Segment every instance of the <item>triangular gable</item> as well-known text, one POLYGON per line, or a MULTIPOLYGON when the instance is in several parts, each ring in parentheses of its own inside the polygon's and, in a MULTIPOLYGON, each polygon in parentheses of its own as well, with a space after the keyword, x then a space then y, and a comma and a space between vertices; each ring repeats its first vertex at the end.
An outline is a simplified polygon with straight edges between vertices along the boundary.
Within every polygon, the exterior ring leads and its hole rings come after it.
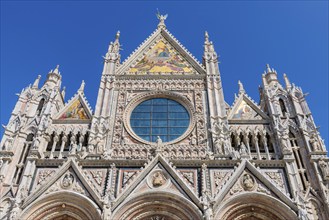
POLYGON ((241 120, 257 121, 266 120, 266 122, 269 118, 264 112, 249 99, 246 95, 242 94, 236 100, 232 109, 230 112, 228 119, 236 121, 241 120))
POLYGON ((88 122, 91 120, 92 116, 91 111, 88 105, 88 103, 83 96, 79 93, 77 93, 65 106, 55 117, 54 122, 61 123, 70 122, 88 122))
POLYGON ((69 181, 73 181, 74 185, 73 186, 75 191, 85 191, 88 195, 88 197, 93 199, 93 201, 101 208, 101 198, 97 194, 90 186, 88 182, 85 178, 81 170, 73 159, 69 159, 57 172, 57 173, 53 175, 49 181, 43 185, 42 185, 24 200, 22 207, 23 208, 27 207, 30 204, 43 195, 49 193, 55 189, 53 188, 58 188, 57 185, 59 184, 63 185, 61 190, 70 190, 65 188, 65 178, 69 181), (68 176, 68 178, 65 177, 68 176))
MULTIPOLYGON (((182 178, 180 173, 173 168, 161 155, 157 155, 141 172, 136 175, 139 175, 135 177, 131 184, 127 186, 124 191, 120 194, 113 204, 113 209, 116 209, 127 197, 136 193, 140 191, 144 186, 158 184, 164 184, 164 185, 172 183, 170 190, 179 194, 180 194, 190 200, 200 208, 202 206, 192 187, 189 186, 184 182, 187 181, 182 178)), ((159 187, 157 190, 161 191, 163 187, 159 187)))
POLYGON ((257 192, 262 192, 276 197, 292 209, 296 211, 299 210, 292 200, 288 197, 269 180, 248 161, 247 160, 243 160, 240 165, 235 172, 227 182, 225 185, 219 192, 213 200, 215 202, 214 207, 218 207, 221 203, 229 194, 233 194, 237 192, 244 191, 254 191, 253 187, 257 188, 257 192), (244 177, 247 181, 244 183, 244 177), (240 185, 246 184, 243 186, 240 185), (252 181, 254 184, 253 186, 252 181))
POLYGON ((166 29, 157 29, 147 40, 143 42, 141 46, 127 58, 127 60, 119 67, 118 72, 119 75, 124 74, 128 75, 163 74, 182 74, 186 75, 193 74, 203 74, 206 72, 202 66, 166 29))
POLYGON ((148 73, 192 73, 193 69, 190 66, 184 59, 173 47, 171 47, 169 43, 163 40, 158 41, 144 56, 141 60, 136 63, 132 65, 128 72, 131 73, 145 74, 148 73))

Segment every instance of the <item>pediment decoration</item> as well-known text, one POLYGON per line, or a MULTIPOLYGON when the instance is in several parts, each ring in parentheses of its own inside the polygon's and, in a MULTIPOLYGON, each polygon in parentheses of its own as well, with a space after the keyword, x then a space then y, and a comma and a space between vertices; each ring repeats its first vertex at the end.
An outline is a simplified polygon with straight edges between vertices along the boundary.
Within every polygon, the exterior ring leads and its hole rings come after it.
POLYGON ((185 179, 183 179, 182 175, 169 164, 161 155, 157 155, 142 171, 137 174, 137 175, 130 184, 126 186, 122 193, 120 193, 116 199, 113 204, 113 210, 117 207, 128 197, 132 197, 138 195, 147 194, 153 192, 163 192, 167 193, 168 191, 186 198, 201 208, 201 204, 199 199, 196 194, 193 188, 187 184, 185 179))
POLYGON ((89 169, 84 169, 84 173, 86 177, 100 196, 103 196, 106 182, 107 172, 108 172, 107 169, 97 169, 87 168, 89 169))
POLYGON ((86 122, 90 122, 92 115, 91 110, 87 101, 84 96, 79 93, 77 93, 65 106, 59 113, 55 116, 54 123, 67 123, 82 122, 82 123, 86 122))
POLYGON ((80 194, 84 195, 90 198, 97 204, 101 207, 101 198, 98 194, 96 190, 92 188, 84 175, 82 170, 73 159, 69 159, 66 163, 61 166, 50 178, 42 184, 37 187, 24 201, 22 208, 24 208, 39 198, 47 195, 52 193, 66 191, 73 191, 80 194))
POLYGON ((230 111, 228 119, 234 121, 265 121, 269 120, 269 118, 257 105, 253 103, 253 101, 248 98, 245 94, 243 94, 239 96, 239 97, 235 102, 231 111, 230 111))
POLYGON ((32 187, 34 190, 41 185, 45 184, 52 176, 56 173, 57 169, 51 168, 38 168, 36 173, 36 177, 34 182, 34 186, 32 187))
POLYGON ((283 193, 288 194, 288 187, 286 182, 285 181, 285 175, 283 170, 281 169, 262 169, 262 173, 264 173, 269 180, 275 185, 276 185, 278 189, 280 189, 283 193))
POLYGON ((247 160, 243 160, 240 165, 235 171, 230 179, 226 183, 218 193, 213 200, 215 204, 214 203, 214 207, 218 207, 222 202, 236 195, 247 192, 260 193, 268 195, 278 199, 284 203, 292 209, 296 211, 297 207, 291 199, 284 193, 271 181, 254 166, 247 160))
POLYGON ((196 169, 177 169, 181 175, 182 177, 186 182, 189 186, 191 186, 196 194, 198 193, 198 173, 196 169))
POLYGON ((118 179, 118 189, 120 194, 126 187, 130 185, 130 184, 136 177, 140 170, 136 169, 130 169, 126 168, 128 169, 120 169, 118 179))
POLYGON ((210 172, 211 186, 211 191, 213 196, 217 195, 218 193, 223 187, 229 179, 230 179, 234 172, 233 173, 233 169, 210 169, 209 172, 210 172))
POLYGON ((186 75, 205 74, 205 69, 185 48, 167 29, 158 29, 150 35, 122 64, 118 69, 117 73, 121 75, 186 75))

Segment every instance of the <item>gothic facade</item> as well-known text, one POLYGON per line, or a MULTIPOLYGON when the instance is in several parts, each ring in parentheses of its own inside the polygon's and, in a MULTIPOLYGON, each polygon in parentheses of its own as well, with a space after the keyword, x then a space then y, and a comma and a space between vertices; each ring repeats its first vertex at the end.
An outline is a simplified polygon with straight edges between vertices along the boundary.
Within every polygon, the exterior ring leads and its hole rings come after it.
POLYGON ((248 219, 263 220, 277 219, 324 220, 329 219, 329 161, 325 145, 319 134, 301 88, 296 86, 284 75, 285 85, 280 84, 276 71, 268 65, 262 77, 259 104, 252 100, 247 94, 241 82, 238 83, 238 94, 232 106, 225 102, 217 55, 207 33, 205 33, 203 62, 199 63, 167 29, 165 23, 166 16, 158 15, 159 23, 156 29, 124 62, 120 61, 119 31, 104 57, 104 68, 101 76, 95 111, 92 111, 84 94, 84 81, 74 97, 65 103, 65 89, 61 87, 62 76, 58 66, 49 72, 43 85, 39 87, 40 75, 32 85, 22 90, 8 123, 4 128, 0 151, 0 180, 1 186, 0 209, 0 219, 52 219, 56 220, 113 219, 124 220, 128 219, 161 220, 193 219, 244 220, 248 219))

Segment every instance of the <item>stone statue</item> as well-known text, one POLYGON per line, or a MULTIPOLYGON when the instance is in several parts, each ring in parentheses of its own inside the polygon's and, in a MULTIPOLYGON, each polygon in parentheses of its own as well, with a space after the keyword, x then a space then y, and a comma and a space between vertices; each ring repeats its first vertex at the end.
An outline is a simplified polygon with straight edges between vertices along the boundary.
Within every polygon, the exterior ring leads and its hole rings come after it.
POLYGON ((215 144, 215 152, 218 154, 222 155, 223 153, 222 146, 222 142, 218 137, 215 141, 214 146, 215 144))
POLYGON ((312 148, 313 151, 321 151, 321 149, 319 144, 316 140, 315 138, 312 138, 310 141, 312 148))
POLYGON ((322 172, 323 178, 325 180, 329 180, 329 169, 328 162, 326 162, 323 160, 319 160, 319 165, 322 172))
POLYGON ((241 156, 248 156, 247 148, 246 147, 244 143, 245 142, 241 142, 240 144, 240 148, 239 152, 241 156))
POLYGON ((3 148, 3 150, 8 151, 10 151, 12 148, 13 138, 12 137, 8 137, 5 142, 3 148))
POLYGON ((77 151, 77 146, 74 142, 73 144, 72 142, 70 152, 71 155, 75 155, 77 151))

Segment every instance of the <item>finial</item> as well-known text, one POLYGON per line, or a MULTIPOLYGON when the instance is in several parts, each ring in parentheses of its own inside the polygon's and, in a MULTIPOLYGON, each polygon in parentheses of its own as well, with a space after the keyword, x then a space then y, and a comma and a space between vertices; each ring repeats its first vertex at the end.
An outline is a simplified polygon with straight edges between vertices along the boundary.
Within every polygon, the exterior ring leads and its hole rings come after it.
POLYGON ((207 31, 205 31, 205 43, 208 44, 209 42, 209 36, 207 31))
POLYGON ((109 45, 108 52, 109 53, 118 53, 120 49, 120 45, 121 46, 119 42, 120 35, 120 31, 117 31, 115 38, 115 41, 113 42, 111 41, 109 45))
POLYGON ((42 75, 38 75, 38 76, 34 83, 33 84, 32 88, 38 88, 39 83, 41 76, 42 75))
POLYGON ((116 40, 119 40, 120 35, 120 31, 118 30, 116 34, 116 40))
POLYGON ((286 86, 286 89, 290 89, 292 87, 290 82, 286 74, 284 73, 283 75, 286 86))
POLYGON ((85 83, 83 79, 80 86, 80 87, 78 91, 78 92, 83 93, 84 91, 85 83))
POLYGON ((65 99, 66 87, 64 86, 61 93, 63 98, 64 99, 65 99))
POLYGON ((158 28, 166 28, 166 26, 164 22, 167 18, 168 16, 168 14, 162 15, 160 13, 158 9, 157 8, 157 13, 156 15, 159 21, 158 28))
POLYGON ((60 74, 59 69, 59 65, 56 65, 56 68, 53 70, 50 71, 54 73, 60 74))
POLYGON ((244 94, 245 92, 243 85, 239 79, 238 83, 239 87, 239 94, 244 94))
POLYGON ((266 64, 266 67, 267 73, 272 72, 272 71, 269 64, 266 64))

